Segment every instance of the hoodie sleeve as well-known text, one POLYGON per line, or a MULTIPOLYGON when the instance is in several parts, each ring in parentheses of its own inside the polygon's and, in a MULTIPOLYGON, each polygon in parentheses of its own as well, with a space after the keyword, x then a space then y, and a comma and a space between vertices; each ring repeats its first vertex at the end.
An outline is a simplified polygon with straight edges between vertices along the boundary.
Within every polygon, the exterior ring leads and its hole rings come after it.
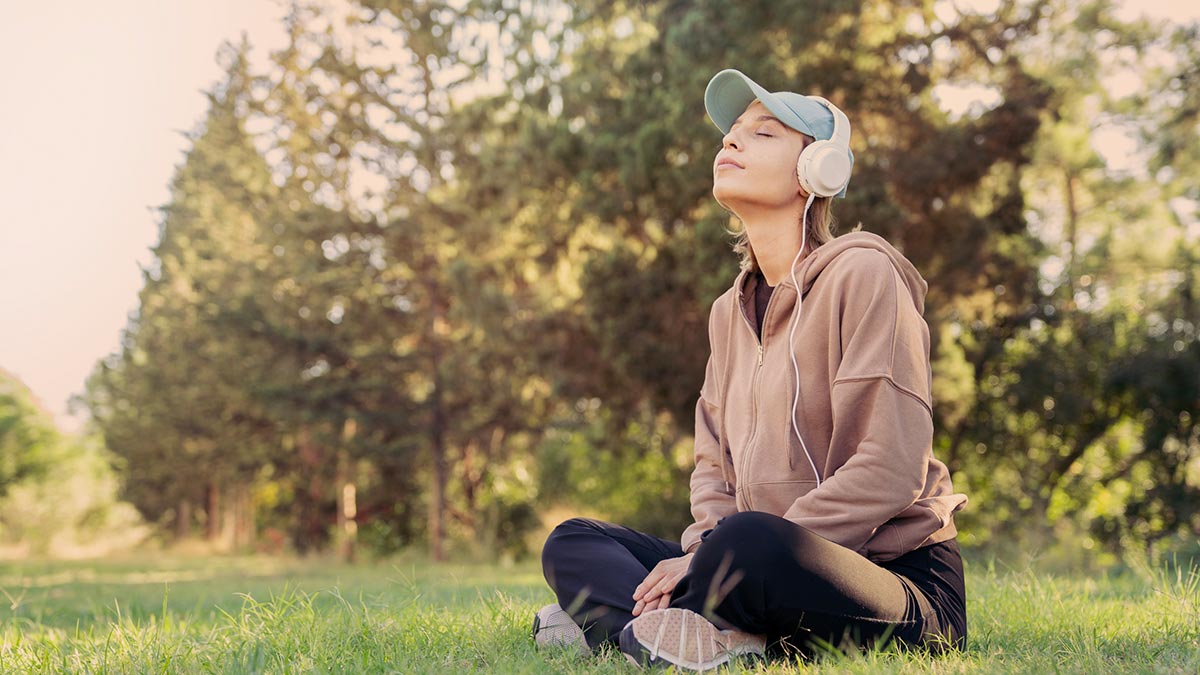
POLYGON ((783 516, 847 548, 861 552, 883 524, 913 504, 921 496, 931 455, 933 434, 928 328, 909 291, 885 254, 875 251, 865 251, 846 261, 838 276, 840 301, 829 319, 839 321, 842 355, 832 387, 832 433, 828 457, 848 457, 840 466, 829 466, 820 486, 797 499, 783 516))
MULTIPOLYGON (((710 353, 695 414, 695 442, 694 446, 695 466, 690 479, 690 496, 691 512, 696 522, 686 528, 681 537, 681 545, 685 552, 692 552, 699 544, 704 533, 714 527, 721 518, 737 512, 733 471, 725 467, 726 453, 722 443, 719 427, 721 417, 718 372, 714 354, 710 353)), ((710 315, 709 344, 715 349, 710 315)), ((715 305, 712 312, 719 311, 715 305)))

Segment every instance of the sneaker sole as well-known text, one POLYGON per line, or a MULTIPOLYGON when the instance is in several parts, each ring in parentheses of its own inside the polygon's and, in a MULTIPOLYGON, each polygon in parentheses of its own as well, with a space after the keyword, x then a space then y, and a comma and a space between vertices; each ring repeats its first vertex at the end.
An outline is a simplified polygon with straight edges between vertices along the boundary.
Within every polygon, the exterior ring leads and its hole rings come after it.
MULTIPOLYGON (((541 610, 535 612, 530 630, 531 635, 539 648, 549 647, 553 648, 576 649, 583 654, 589 654, 591 650, 581 630, 572 622, 570 625, 571 633, 578 633, 565 640, 560 637, 552 639, 543 639, 538 636, 543 629, 541 610)), ((553 624, 546 626, 547 630, 554 630, 560 624, 553 624)))
POLYGON ((729 662, 731 657, 744 656, 761 656, 764 646, 761 639, 749 636, 741 637, 719 630, 701 616, 680 608, 667 608, 641 617, 625 627, 619 637, 620 649, 632 663, 639 666, 670 665, 701 672, 715 669, 729 662), (735 644, 724 644, 729 639, 735 644), (690 650, 695 656, 687 656, 690 650))

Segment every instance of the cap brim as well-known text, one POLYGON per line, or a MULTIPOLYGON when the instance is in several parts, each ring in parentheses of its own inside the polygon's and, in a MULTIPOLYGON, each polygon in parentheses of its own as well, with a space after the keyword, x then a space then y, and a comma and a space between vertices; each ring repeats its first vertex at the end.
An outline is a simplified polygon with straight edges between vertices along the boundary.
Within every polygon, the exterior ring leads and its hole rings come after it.
POLYGON ((733 124, 745 111, 748 105, 757 99, 775 116, 788 126, 811 136, 816 137, 809 125, 779 99, 739 71, 734 69, 727 69, 719 72, 711 79, 706 88, 704 98, 706 110, 710 118, 722 133, 728 133, 733 124))

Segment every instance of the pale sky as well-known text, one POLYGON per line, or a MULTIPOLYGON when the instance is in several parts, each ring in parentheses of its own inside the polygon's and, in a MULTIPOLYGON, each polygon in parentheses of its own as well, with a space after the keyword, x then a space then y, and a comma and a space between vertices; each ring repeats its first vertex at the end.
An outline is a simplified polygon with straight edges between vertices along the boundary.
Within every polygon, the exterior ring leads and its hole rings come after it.
MULTIPOLYGON (((51 3, 9 3, 0 22, 0 156, 0 365, 23 379, 64 430, 78 430, 83 420, 67 415, 67 398, 80 391, 96 362, 116 350, 129 313, 136 308, 141 279, 138 264, 147 265, 158 234, 155 207, 166 202, 168 183, 188 144, 179 131, 190 130, 204 117, 206 101, 202 93, 222 76, 214 57, 222 41, 236 41, 245 30, 259 59, 286 41, 280 20, 286 8, 275 0, 65 0, 51 3)), ((1140 0, 1129 5, 1175 19, 1196 18, 1200 11, 1169 0, 1140 0)), ((960 0, 959 7, 986 6, 989 0, 960 0)))
POLYGON ((0 178, 0 365, 24 380, 64 429, 75 430, 81 421, 67 416, 67 398, 82 390, 85 378, 99 359, 116 350, 128 313, 136 308, 141 279, 138 263, 147 264, 157 237, 157 217, 152 209, 168 200, 168 183, 188 144, 179 131, 191 130, 207 111, 203 92, 223 75, 214 58, 222 41, 237 41, 245 30, 259 58, 286 42, 281 20, 286 8, 270 0, 105 0, 68 0, 61 2, 7 2, 0 24, 0 178))

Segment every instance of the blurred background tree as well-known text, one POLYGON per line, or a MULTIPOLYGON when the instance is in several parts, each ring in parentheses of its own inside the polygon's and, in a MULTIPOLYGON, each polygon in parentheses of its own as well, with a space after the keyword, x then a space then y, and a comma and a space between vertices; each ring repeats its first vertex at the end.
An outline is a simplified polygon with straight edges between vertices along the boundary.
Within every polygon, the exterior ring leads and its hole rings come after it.
POLYGON ((40 407, 27 387, 7 371, 0 369, 0 498, 15 484, 27 479, 44 476, 54 461, 59 439, 51 417, 40 407))
POLYGON ((0 368, 0 472, 0 554, 64 557, 98 556, 142 543, 150 533, 134 508, 120 499, 118 477, 113 467, 113 459, 97 436, 65 436, 55 428, 53 418, 38 402, 26 385, 10 373, 0 368))

